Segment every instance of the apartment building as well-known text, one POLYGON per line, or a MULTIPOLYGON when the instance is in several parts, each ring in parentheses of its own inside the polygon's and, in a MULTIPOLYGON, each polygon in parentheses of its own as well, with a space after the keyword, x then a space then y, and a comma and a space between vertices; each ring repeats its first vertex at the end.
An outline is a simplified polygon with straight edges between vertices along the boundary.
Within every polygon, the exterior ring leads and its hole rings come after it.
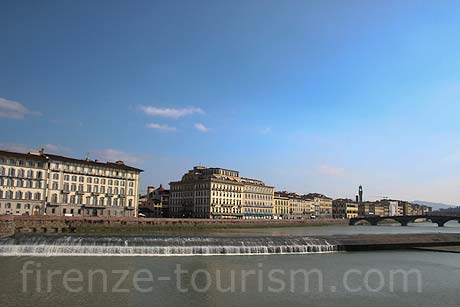
POLYGON ((0 174, 1 178, 0 195, 0 214, 32 215, 71 216, 131 217, 137 216, 140 175, 140 169, 125 165, 122 161, 102 163, 96 160, 82 159, 77 159, 45 153, 42 149, 39 153, 28 153, 28 154, 0 151, 0 174))

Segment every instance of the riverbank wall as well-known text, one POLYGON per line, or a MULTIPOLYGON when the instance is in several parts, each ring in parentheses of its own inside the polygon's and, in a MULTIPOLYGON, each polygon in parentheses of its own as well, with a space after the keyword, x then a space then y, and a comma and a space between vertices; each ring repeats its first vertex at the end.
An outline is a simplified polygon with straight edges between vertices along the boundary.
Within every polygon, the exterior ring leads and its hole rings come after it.
POLYGON ((205 230, 235 228, 251 228, 284 227, 320 226, 327 225, 347 225, 349 220, 331 220, 327 219, 309 220, 236 220, 214 219, 182 219, 138 218, 124 218, 120 219, 114 218, 74 217, 25 216, 0 216, 0 237, 6 237, 21 233, 27 234, 28 233, 57 234, 61 233, 94 234, 125 234, 154 235, 159 232, 164 231, 173 231, 205 230))

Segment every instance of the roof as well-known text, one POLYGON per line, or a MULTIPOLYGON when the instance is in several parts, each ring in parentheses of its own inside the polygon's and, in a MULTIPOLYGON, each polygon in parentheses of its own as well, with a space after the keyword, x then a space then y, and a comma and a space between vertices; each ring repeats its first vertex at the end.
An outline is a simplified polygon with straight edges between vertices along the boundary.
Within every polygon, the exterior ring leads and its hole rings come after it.
POLYGON ((120 162, 122 163, 111 162, 107 162, 105 163, 91 160, 83 159, 78 159, 50 154, 45 154, 45 156, 52 160, 64 161, 66 162, 84 164, 92 166, 107 167, 116 169, 120 169, 130 171, 135 171, 142 172, 143 170, 133 167, 125 165, 121 160, 120 162))
POLYGON ((44 162, 51 160, 65 161, 66 162, 84 164, 92 166, 108 167, 111 168, 132 171, 142 172, 143 170, 134 167, 128 166, 121 162, 115 163, 117 162, 106 162, 106 163, 90 160, 82 159, 78 159, 56 155, 43 153, 44 154, 20 153, 0 150, 0 155, 1 155, 23 159, 29 159, 44 162))
POLYGON ((46 162, 46 158, 42 156, 28 153, 27 154, 23 153, 12 152, 0 150, 0 155, 4 155, 6 156, 13 157, 21 159, 32 159, 38 161, 46 162))

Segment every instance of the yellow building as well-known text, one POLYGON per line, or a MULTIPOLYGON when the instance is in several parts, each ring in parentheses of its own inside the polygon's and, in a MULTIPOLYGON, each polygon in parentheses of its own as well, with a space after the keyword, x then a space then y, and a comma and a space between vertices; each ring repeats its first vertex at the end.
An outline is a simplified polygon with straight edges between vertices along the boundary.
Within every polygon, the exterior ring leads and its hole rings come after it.
POLYGON ((87 159, 83 160, 49 154, 42 150, 40 152, 26 154, 0 151, 0 173, 2 177, 2 183, 0 191, 0 214, 38 214, 58 216, 91 216, 114 217, 137 217, 140 174, 142 170, 125 165, 122 161, 104 163, 87 159))
POLYGON ((275 192, 274 194, 274 198, 273 215, 275 219, 288 219, 290 218, 289 201, 289 197, 285 194, 282 192, 275 192))

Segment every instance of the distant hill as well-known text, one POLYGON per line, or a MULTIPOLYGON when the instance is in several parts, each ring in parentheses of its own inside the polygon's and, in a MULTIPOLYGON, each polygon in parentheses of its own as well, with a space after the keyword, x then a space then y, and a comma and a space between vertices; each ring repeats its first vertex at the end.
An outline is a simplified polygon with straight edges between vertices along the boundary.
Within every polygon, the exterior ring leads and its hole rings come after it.
POLYGON ((416 200, 411 203, 428 206, 433 208, 433 211, 444 209, 455 208, 455 206, 450 205, 442 203, 429 202, 427 201, 416 200))

